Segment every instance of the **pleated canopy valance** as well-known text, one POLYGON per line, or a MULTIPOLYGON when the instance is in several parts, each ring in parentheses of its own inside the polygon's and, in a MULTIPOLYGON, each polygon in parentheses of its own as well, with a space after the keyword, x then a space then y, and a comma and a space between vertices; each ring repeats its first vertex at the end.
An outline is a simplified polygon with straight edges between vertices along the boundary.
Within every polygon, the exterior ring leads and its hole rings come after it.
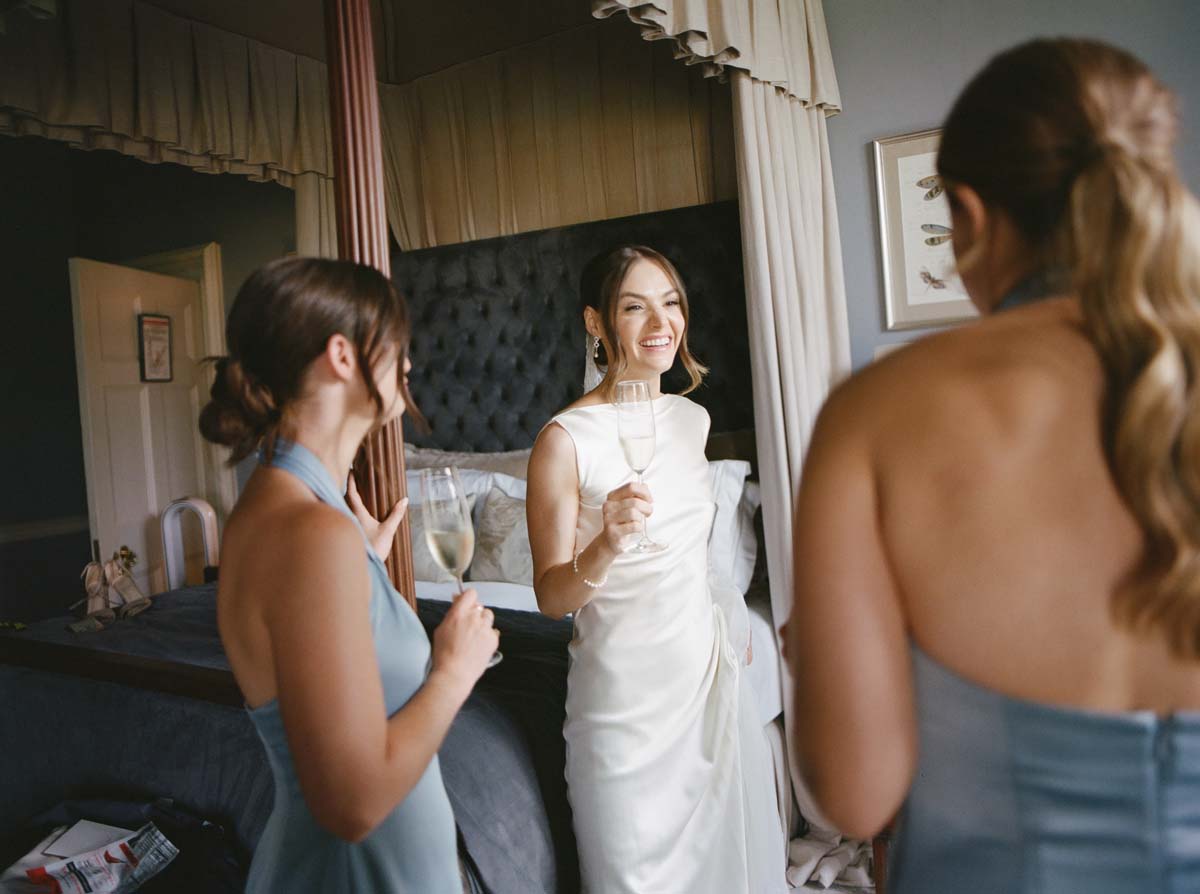
POLYGON ((327 74, 323 63, 162 11, 137 0, 93 0, 60 5, 58 18, 40 23, 26 17, 10 18, 8 32, 0 38, 0 134, 44 136, 88 149, 107 148, 152 162, 169 161, 207 172, 239 174, 292 186, 296 175, 311 172, 327 177, 331 171, 327 74))
MULTIPOLYGON (((635 40, 615 23, 595 22, 397 85, 379 84, 390 230, 403 248, 416 248, 722 200, 736 196, 729 92, 673 63, 670 54, 635 40)), ((326 63, 178 16, 139 0, 78 0, 60 4, 58 18, 47 22, 20 15, 0 41, 0 134, 42 136, 87 149, 110 149, 150 162, 174 162, 202 172, 238 174, 294 187, 297 194, 297 248, 302 254, 333 255, 336 249, 326 63)))
POLYGON ((833 115, 842 109, 821 4, 783 0, 658 0, 652 4, 633 0, 592 0, 593 15, 603 18, 624 12, 641 30, 645 40, 670 40, 674 45, 676 58, 690 65, 701 65, 707 75, 724 76, 726 66, 746 71, 757 81, 767 83, 807 106, 820 108, 833 115))

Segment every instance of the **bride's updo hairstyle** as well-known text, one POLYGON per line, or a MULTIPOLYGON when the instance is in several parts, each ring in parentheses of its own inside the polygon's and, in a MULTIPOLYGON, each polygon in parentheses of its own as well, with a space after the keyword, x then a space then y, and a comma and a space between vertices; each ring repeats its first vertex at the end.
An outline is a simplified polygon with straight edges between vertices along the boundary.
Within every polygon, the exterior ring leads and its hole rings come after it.
POLYGON ((1200 207, 1178 178, 1172 152, 1178 128, 1175 97, 1139 60, 1119 49, 1090 40, 1057 39, 1033 41, 996 56, 963 91, 945 122, 937 169, 948 186, 958 183, 972 186, 987 206, 1003 210, 1016 225, 1043 271, 1057 276, 1063 289, 1079 296, 1088 334, 1100 357, 1106 380, 1101 438, 1114 481, 1145 535, 1144 564, 1111 604, 1115 620, 1129 630, 1158 632, 1179 657, 1200 658, 1200 207))
POLYGON ((682 393, 687 394, 699 386, 708 370, 689 351, 687 341, 689 318, 689 305, 682 279, 673 264, 662 254, 648 247, 636 245, 624 245, 594 257, 585 267, 581 276, 580 293, 583 306, 594 308, 602 322, 603 335, 595 358, 598 367, 604 370, 604 376, 599 386, 602 394, 611 399, 615 386, 627 368, 627 361, 617 336, 617 317, 620 288, 631 266, 638 260, 649 260, 662 270, 678 293, 684 326, 676 354, 691 380, 682 393))
POLYGON ((289 411, 302 390, 305 374, 312 362, 323 353, 330 337, 339 333, 354 344, 361 376, 381 420, 387 409, 370 372, 390 345, 398 347, 397 377, 399 394, 411 415, 421 421, 403 378, 411 331, 406 306, 393 284, 375 268, 353 262, 292 256, 271 262, 254 271, 239 290, 227 321, 227 356, 216 358, 211 399, 200 414, 200 431, 207 440, 232 448, 231 464, 240 461, 261 444, 269 457, 282 430, 287 428, 289 411))

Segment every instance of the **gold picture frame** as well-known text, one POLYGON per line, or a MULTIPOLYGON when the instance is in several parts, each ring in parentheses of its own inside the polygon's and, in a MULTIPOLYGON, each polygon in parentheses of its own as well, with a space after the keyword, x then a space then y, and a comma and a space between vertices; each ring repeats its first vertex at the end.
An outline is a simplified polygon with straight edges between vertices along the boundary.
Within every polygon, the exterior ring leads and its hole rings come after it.
POLYGON ((950 214, 944 191, 936 172, 936 158, 941 135, 940 128, 895 136, 873 141, 887 330, 899 330, 953 324, 978 316, 957 275, 950 238, 950 214))

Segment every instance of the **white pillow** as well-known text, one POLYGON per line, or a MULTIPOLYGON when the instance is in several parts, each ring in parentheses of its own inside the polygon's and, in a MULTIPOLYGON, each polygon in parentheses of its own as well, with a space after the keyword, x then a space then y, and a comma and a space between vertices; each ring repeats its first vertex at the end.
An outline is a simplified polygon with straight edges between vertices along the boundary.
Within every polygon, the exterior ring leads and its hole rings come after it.
POLYGON ((733 570, 733 583, 744 596, 749 589, 754 575, 758 551, 758 544, 754 518, 761 505, 761 489, 757 482, 747 481, 738 505, 737 520, 737 546, 733 570))
POLYGON ((497 472, 491 475, 490 485, 509 497, 523 501, 526 499, 527 483, 525 479, 497 472))
POLYGON ((498 487, 493 487, 488 493, 477 524, 474 558, 469 570, 470 580, 500 581, 533 586, 532 561, 523 495, 519 497, 506 493, 498 487))
MULTIPOLYGON (((494 473, 478 470, 459 468, 459 479, 472 506, 473 523, 477 524, 479 511, 482 507, 483 498, 493 485, 495 477, 494 473)), ((408 470, 406 477, 407 491, 410 500, 409 517, 414 519, 419 513, 419 507, 424 498, 421 481, 421 474, 419 470, 408 470)))
POLYGON ((527 471, 531 448, 504 452, 462 452, 448 451, 432 448, 417 447, 405 443, 405 456, 406 468, 416 470, 433 467, 454 466, 463 470, 467 469, 501 473, 523 480, 527 479, 527 471))
POLYGON ((740 460, 720 460, 709 463, 711 489, 716 508, 709 538, 709 572, 733 586, 743 595, 748 590, 757 552, 757 541, 752 521, 760 501, 760 490, 752 483, 747 486, 746 479, 751 470, 750 463, 740 460))
MULTIPOLYGON (((474 580, 510 581, 532 586, 532 564, 524 510, 527 482, 509 475, 459 467, 458 474, 468 500, 475 532, 475 554, 466 576, 474 580), (491 493, 497 495, 497 504, 493 512, 488 513, 487 507, 491 493), (503 520, 519 513, 519 524, 515 526, 503 520), (483 573, 475 571, 475 564, 483 553, 483 573), (522 562, 528 563, 528 573, 521 572, 522 562)), ((454 580, 436 565, 424 539, 424 526, 420 508, 423 498, 420 470, 409 470, 407 477, 414 560, 414 578, 421 581, 444 582, 454 580)))

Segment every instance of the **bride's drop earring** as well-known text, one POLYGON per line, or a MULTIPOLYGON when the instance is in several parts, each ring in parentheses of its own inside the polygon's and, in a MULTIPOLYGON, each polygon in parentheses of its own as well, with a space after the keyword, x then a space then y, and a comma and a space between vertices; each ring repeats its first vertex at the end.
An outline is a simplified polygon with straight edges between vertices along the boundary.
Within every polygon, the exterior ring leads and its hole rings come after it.
POLYGON ((598 363, 599 361, 600 338, 597 336, 593 336, 593 344, 592 357, 593 361, 598 363))

